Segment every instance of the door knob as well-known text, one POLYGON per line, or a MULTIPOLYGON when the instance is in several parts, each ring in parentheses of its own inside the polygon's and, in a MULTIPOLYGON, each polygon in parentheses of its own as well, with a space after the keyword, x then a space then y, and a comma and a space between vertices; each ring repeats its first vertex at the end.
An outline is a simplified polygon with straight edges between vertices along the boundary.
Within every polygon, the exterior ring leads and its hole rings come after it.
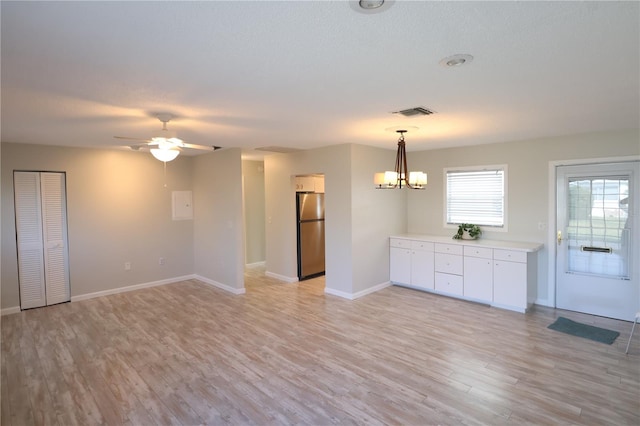
POLYGON ((558 245, 561 245, 562 237, 562 231, 559 230, 557 233, 557 241, 558 245))

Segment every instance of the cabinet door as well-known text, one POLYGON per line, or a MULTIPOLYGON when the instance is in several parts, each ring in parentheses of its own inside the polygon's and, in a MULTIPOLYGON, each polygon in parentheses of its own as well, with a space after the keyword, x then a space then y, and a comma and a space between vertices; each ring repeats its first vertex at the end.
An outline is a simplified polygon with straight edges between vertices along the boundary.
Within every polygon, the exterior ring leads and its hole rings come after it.
POLYGON ((494 278, 493 303, 497 305, 502 305, 506 307, 513 307, 523 311, 527 309, 527 267, 526 263, 502 261, 494 261, 494 278))
POLYGON ((432 251, 418 250, 413 250, 411 260, 411 284, 416 287, 432 290, 434 289, 434 254, 432 251))
POLYGON ((313 176, 299 176, 295 178, 296 190, 298 192, 314 192, 315 188, 315 181, 313 176))
POLYGON ((491 302, 493 298, 493 267, 491 259, 479 258, 464 256, 464 296, 481 301, 491 302))
POLYGON ((319 193, 324 193, 325 189, 324 176, 316 176, 318 177, 314 177, 314 192, 319 193))
POLYGON ((394 283, 411 285, 411 250, 407 248, 390 247, 390 281, 394 283))

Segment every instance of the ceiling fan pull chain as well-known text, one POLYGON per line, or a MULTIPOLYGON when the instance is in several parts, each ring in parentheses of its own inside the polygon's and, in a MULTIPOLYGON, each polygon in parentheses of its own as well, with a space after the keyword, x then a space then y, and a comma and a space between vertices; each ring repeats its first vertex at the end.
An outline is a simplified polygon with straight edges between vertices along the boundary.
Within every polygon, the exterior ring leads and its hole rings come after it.
POLYGON ((167 188, 166 178, 166 174, 167 162, 165 161, 163 162, 164 174, 164 183, 163 187, 166 188, 167 188))

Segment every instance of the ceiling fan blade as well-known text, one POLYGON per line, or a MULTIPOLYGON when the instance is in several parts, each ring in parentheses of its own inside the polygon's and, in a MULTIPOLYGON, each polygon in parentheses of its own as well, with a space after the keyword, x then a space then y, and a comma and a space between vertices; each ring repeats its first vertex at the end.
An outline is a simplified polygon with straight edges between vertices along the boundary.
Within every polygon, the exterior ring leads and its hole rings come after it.
POLYGON ((130 140, 146 141, 150 141, 148 139, 140 138, 127 137, 121 136, 115 136, 113 137, 117 139, 130 140))
POLYGON ((182 143, 182 145, 181 146, 185 148, 201 150, 209 151, 213 151, 217 148, 213 146, 210 146, 198 145, 186 143, 182 143))

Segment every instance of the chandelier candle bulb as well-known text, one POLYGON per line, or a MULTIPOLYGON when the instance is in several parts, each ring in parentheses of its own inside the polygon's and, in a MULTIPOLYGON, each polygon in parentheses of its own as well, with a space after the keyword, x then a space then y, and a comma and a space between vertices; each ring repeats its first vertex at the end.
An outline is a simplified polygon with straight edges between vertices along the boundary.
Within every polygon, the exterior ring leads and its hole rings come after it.
POLYGON ((409 175, 409 184, 414 187, 421 188, 427 184, 427 174, 423 172, 410 172, 409 175))

